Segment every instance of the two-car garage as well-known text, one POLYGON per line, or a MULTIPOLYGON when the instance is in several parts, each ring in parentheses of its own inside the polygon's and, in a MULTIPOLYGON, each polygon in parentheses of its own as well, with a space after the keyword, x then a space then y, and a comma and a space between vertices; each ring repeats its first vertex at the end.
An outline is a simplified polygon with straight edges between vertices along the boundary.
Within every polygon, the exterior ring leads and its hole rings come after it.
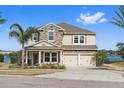
POLYGON ((95 65, 94 62, 95 64, 95 58, 94 53, 90 53, 78 52, 64 52, 63 57, 63 62, 65 65, 65 66, 69 67, 74 66, 72 67, 77 66, 87 67, 95 65))

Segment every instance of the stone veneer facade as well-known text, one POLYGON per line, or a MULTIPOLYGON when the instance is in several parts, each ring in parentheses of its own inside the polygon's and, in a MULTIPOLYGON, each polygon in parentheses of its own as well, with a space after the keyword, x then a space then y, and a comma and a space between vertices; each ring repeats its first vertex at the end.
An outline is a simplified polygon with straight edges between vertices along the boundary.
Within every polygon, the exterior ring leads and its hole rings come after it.
POLYGON ((64 31, 62 30, 60 30, 60 28, 54 25, 50 24, 46 26, 43 28, 44 29, 40 31, 40 38, 39 36, 40 40, 44 40, 49 41, 49 40, 48 39, 48 31, 50 30, 54 30, 54 41, 50 41, 50 43, 51 42, 57 45, 61 46, 62 45, 63 35, 64 31))

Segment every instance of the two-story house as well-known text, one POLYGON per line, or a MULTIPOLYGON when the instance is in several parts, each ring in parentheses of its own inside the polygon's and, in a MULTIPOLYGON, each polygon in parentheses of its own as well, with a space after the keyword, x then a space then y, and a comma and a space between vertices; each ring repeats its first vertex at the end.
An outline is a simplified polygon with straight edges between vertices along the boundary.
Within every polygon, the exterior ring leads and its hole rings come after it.
POLYGON ((96 64, 96 60, 95 55, 97 50, 95 36, 96 38, 96 34, 95 33, 82 28, 77 27, 66 23, 54 24, 50 23, 50 24, 45 25, 38 28, 38 32, 32 35, 32 38, 29 40, 28 45, 24 50, 25 50, 25 59, 26 64, 30 64, 34 65, 38 64, 40 65, 48 63, 53 63, 51 64, 58 63, 63 64, 66 66, 95 66, 96 64))

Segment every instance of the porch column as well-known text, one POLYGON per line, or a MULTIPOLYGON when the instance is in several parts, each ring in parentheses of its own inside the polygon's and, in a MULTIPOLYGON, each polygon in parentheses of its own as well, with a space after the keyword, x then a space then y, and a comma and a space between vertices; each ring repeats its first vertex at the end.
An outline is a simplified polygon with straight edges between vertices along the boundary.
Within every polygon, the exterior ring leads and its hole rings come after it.
POLYGON ((33 65, 34 61, 33 63, 34 59, 33 56, 34 58, 33 53, 32 51, 31 56, 31 65, 33 65))
POLYGON ((41 51, 39 51, 39 64, 41 67, 41 51))
POLYGON ((26 51, 26 55, 25 57, 26 59, 25 58, 26 62, 24 63, 28 64, 28 51, 26 51))
POLYGON ((80 53, 78 53, 78 66, 80 66, 80 53))
POLYGON ((63 64, 63 54, 61 50, 60 53, 60 64, 63 64))

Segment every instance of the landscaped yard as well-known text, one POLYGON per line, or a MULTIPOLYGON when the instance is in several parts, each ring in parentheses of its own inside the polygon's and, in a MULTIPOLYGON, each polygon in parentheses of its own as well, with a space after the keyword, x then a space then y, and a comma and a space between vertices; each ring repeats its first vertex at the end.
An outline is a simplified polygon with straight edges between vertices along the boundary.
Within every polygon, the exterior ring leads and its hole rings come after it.
POLYGON ((120 71, 124 71, 124 62, 115 62, 113 63, 107 64, 103 64, 103 66, 109 69, 119 70, 120 71))
POLYGON ((15 68, 10 69, 9 66, 10 64, 0 62, 0 75, 19 75, 30 76, 37 75, 48 74, 57 72, 64 71, 61 69, 25 69, 17 68, 19 69, 15 68))

